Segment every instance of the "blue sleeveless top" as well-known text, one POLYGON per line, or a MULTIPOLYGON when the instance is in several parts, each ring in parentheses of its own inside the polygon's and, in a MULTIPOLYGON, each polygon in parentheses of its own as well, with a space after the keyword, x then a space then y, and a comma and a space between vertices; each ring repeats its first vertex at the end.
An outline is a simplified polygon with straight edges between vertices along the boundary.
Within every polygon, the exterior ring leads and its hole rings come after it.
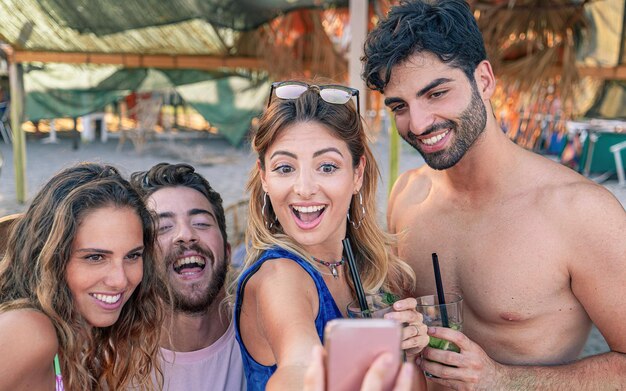
POLYGON ((281 248, 276 247, 265 251, 257 261, 246 270, 242 274, 239 278, 236 296, 234 319, 235 323, 236 339, 239 344, 243 361, 243 365, 247 383, 248 391, 263 391, 271 375, 275 372, 277 368, 276 364, 269 366, 262 365, 255 361, 248 352, 243 343, 241 338, 239 329, 240 325, 240 314, 243 301, 243 294, 246 283, 266 261, 281 258, 293 260, 305 270, 313 280, 315 284, 319 301, 319 307, 317 316, 315 320, 315 325, 320 341, 323 341, 324 328, 327 322, 334 319, 343 317, 324 281, 319 271, 306 261, 297 255, 281 248))

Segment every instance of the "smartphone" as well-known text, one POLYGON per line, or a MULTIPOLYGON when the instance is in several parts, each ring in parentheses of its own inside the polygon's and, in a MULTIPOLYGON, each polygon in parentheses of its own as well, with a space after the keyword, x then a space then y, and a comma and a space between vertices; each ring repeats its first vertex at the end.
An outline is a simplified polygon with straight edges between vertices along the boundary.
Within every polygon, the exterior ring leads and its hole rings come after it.
POLYGON ((335 319, 327 323, 324 334, 324 344, 327 351, 326 366, 326 390, 331 391, 351 391, 360 390, 363 379, 370 366, 377 357, 386 352, 392 353, 393 360, 385 374, 383 391, 392 390, 396 376, 401 364, 402 350, 401 351, 402 332, 400 324, 391 320, 383 319, 335 319))

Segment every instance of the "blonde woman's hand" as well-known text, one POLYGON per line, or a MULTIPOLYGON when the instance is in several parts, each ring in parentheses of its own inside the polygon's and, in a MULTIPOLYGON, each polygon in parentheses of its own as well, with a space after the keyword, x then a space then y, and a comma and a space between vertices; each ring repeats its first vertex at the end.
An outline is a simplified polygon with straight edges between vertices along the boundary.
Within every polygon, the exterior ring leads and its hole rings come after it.
POLYGON ((423 324, 423 316, 416 311, 417 301, 415 298, 406 298, 396 301, 393 305, 393 311, 384 315, 384 318, 394 320, 403 324, 403 336, 402 349, 406 352, 408 360, 415 357, 429 344, 429 337, 427 333, 428 327, 423 324))
MULTIPOLYGON (((380 391, 384 390, 384 379, 387 372, 392 361, 391 353, 387 353, 378 357, 371 365, 363 381, 360 391, 380 391)), ((419 387, 420 384, 415 365, 409 362, 402 363, 402 365, 395 380, 393 391, 413 391, 421 389, 425 390, 425 387, 419 387)))
MULTIPOLYGON (((325 373, 324 360, 325 352, 322 346, 314 346, 312 353, 312 360, 305 374, 304 387, 304 391, 325 391, 325 373)), ((382 391, 385 375, 392 360, 391 354, 387 353, 379 356, 372 364, 368 370, 363 380, 360 391, 382 391)), ((426 388, 423 380, 417 372, 414 364, 407 362, 402 365, 397 375, 394 386, 393 391, 412 391, 426 388)))

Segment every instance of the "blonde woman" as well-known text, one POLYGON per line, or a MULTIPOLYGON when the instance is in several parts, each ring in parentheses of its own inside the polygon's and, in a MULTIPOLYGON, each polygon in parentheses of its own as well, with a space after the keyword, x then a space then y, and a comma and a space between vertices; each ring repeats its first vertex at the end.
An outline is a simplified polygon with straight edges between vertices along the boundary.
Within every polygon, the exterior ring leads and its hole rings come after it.
MULTIPOLYGON (((370 294, 383 290, 400 295, 412 288, 414 277, 410 268, 390 252, 390 239, 377 225, 375 203, 378 170, 352 97, 358 95, 356 90, 339 85, 315 85, 294 81, 273 83, 268 108, 262 117, 252 143, 259 159, 249 178, 250 214, 247 238, 249 245, 246 262, 236 290, 235 315, 237 338, 241 348, 249 390, 301 390, 313 347, 321 345, 325 323, 332 319, 346 316, 347 305, 356 298, 342 254, 342 239, 350 238, 365 291, 370 294)), ((395 303, 393 312, 385 316, 410 325, 405 327, 403 347, 411 353, 419 352, 429 341, 421 317, 414 309, 414 298, 395 303)))
POLYGON ((139 196, 113 167, 99 164, 81 164, 65 170, 54 176, 35 197, 25 214, 15 223, 4 258, 0 262, 0 357, 4 358, 0 371, 0 390, 55 390, 88 390, 120 390, 132 385, 140 389, 147 389, 158 349, 160 324, 162 315, 157 294, 160 284, 154 257, 154 231, 152 219, 139 196))

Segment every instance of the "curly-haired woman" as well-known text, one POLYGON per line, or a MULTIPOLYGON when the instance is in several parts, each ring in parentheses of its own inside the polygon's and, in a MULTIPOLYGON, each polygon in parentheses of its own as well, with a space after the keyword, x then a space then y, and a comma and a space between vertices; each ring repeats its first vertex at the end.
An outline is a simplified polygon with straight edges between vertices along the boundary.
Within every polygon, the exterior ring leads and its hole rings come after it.
POLYGON ((162 313, 157 291, 161 283, 154 255, 154 227, 152 219, 140 197, 112 166, 85 163, 63 170, 52 178, 34 198, 26 213, 16 222, 10 235, 6 254, 0 262, 0 357, 4 357, 0 370, 0 390, 53 390, 68 390, 121 389, 131 386, 145 389, 151 385, 151 372, 155 367, 162 313))

